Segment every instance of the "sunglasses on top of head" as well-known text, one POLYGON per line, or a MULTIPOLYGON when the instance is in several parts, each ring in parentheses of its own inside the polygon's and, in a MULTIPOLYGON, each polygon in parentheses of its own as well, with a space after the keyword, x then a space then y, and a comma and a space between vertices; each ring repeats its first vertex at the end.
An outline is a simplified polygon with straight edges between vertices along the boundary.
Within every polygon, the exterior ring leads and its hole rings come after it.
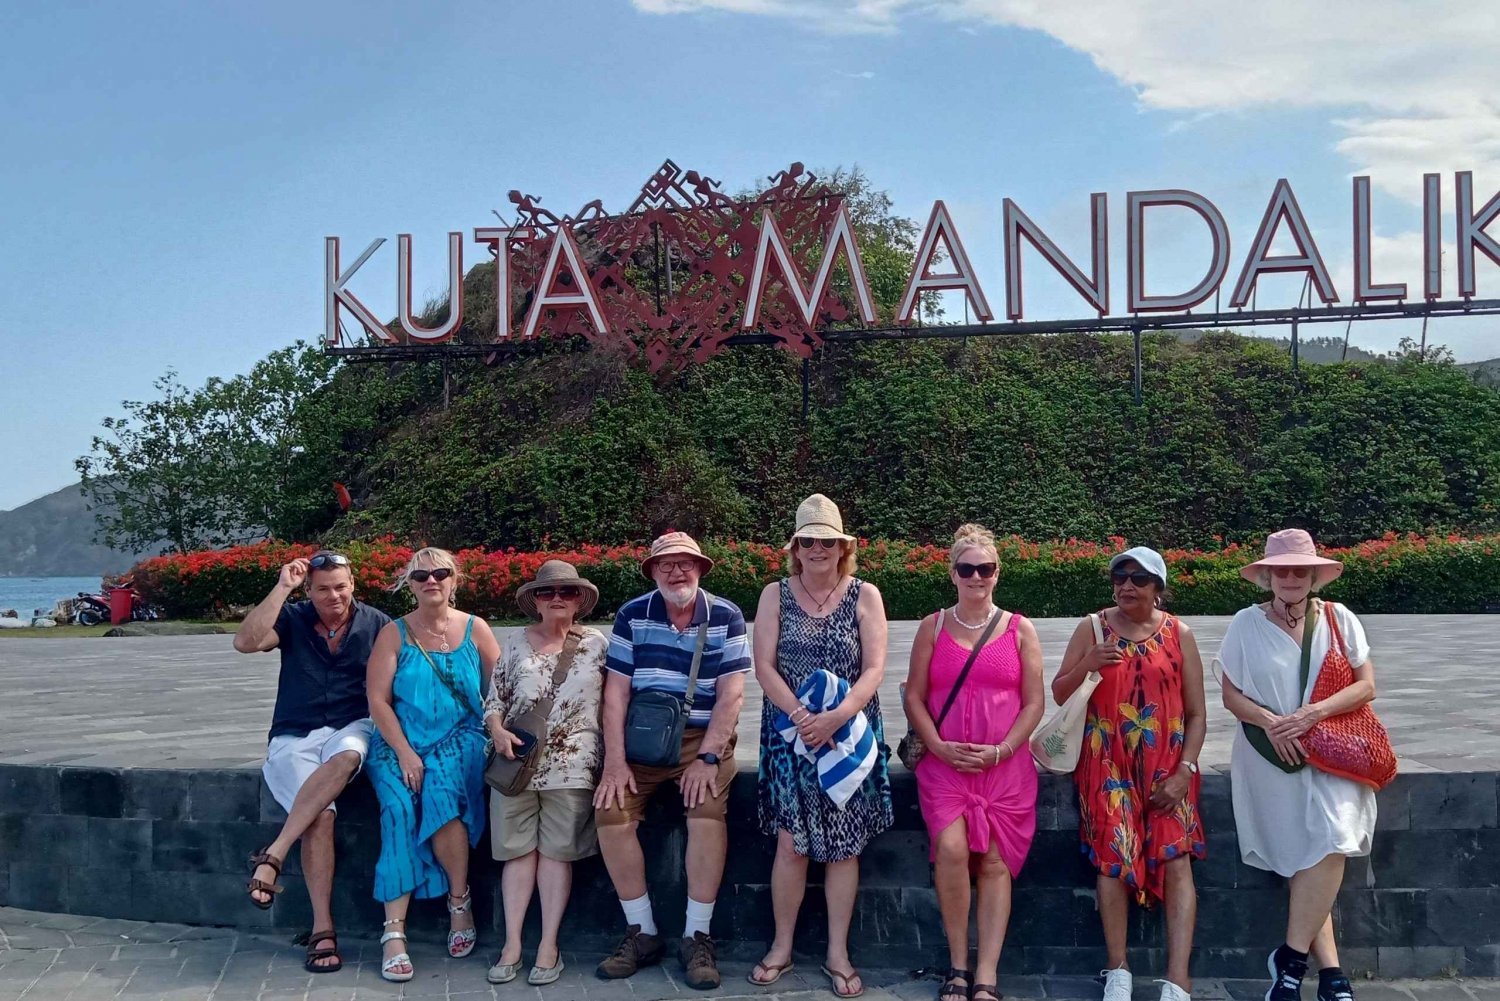
POLYGON ((798 537, 797 541, 799 546, 803 549, 812 549, 815 545, 819 545, 825 549, 831 549, 836 548, 841 540, 834 538, 820 538, 798 537))
POLYGON ((990 579, 996 575, 998 568, 998 564, 994 562, 975 564, 964 562, 957 562, 954 567, 959 576, 964 579, 969 579, 977 574, 980 579, 990 579))
POLYGON ((418 583, 424 583, 430 579, 441 582, 453 576, 454 571, 449 568, 437 568, 432 570, 422 569, 411 570, 408 574, 409 579, 418 583))
POLYGON ((1149 572, 1144 570, 1128 571, 1117 570, 1112 572, 1110 576, 1113 584, 1117 586, 1123 585, 1128 581, 1138 588, 1143 588, 1155 582, 1157 578, 1149 572))
POLYGON ((560 598, 564 600, 575 600, 582 594, 578 587, 570 586, 561 586, 559 587, 543 587, 537 588, 532 592, 537 600, 545 602, 560 598))
POLYGON ((350 566, 350 560, 342 554, 331 552, 323 552, 315 555, 310 559, 308 565, 310 570, 317 570, 329 566, 350 566))

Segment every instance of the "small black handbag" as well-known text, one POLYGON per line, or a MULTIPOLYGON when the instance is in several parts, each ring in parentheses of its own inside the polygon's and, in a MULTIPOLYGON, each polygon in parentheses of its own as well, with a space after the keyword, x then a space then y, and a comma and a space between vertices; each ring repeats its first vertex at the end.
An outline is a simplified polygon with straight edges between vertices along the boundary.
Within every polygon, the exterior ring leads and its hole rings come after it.
POLYGON ((697 679, 705 646, 712 604, 709 600, 704 620, 700 623, 684 698, 666 691, 644 691, 633 693, 626 712, 624 740, 626 761, 635 765, 660 768, 674 767, 680 762, 683 737, 693 704, 697 679))

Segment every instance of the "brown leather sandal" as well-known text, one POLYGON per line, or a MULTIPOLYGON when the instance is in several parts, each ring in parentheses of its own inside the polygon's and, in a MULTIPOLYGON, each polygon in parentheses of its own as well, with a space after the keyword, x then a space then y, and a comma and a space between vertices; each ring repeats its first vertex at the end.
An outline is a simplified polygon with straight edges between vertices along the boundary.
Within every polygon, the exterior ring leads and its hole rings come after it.
POLYGON ((284 887, 278 884, 269 884, 255 878, 254 872, 262 865, 271 867, 279 879, 284 862, 264 849, 250 856, 249 861, 251 876, 247 883, 246 889, 252 903, 258 908, 264 910, 270 909, 274 902, 275 895, 283 892, 284 887), (253 894, 262 892, 272 895, 262 901, 253 894))
POLYGON ((938 1001, 949 999, 956 1001, 969 1001, 973 976, 970 971, 951 967, 944 978, 945 982, 938 992, 938 1001), (962 981, 955 984, 951 981, 962 981))
POLYGON ((305 944, 307 948, 304 967, 309 973, 332 973, 342 969, 342 960, 339 954, 337 936, 332 929, 324 931, 314 931, 308 934, 305 944), (330 965, 320 965, 320 961, 331 958, 336 961, 330 965), (315 947, 321 942, 331 942, 332 946, 321 948, 315 947))
POLYGON ((970 991, 970 997, 971 1001, 982 1001, 978 996, 982 993, 988 995, 988 999, 983 999, 983 1001, 1003 1001, 1002 996, 998 991, 997 985, 989 984, 974 984, 970 991))

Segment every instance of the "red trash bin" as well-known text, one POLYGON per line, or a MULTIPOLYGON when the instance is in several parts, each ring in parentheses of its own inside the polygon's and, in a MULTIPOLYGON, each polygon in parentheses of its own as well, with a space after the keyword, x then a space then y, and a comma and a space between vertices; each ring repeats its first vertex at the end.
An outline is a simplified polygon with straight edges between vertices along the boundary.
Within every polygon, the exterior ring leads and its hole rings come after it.
POLYGON ((112 625, 118 625, 130 621, 132 616, 135 593, 131 587, 117 587, 110 590, 108 598, 112 625))

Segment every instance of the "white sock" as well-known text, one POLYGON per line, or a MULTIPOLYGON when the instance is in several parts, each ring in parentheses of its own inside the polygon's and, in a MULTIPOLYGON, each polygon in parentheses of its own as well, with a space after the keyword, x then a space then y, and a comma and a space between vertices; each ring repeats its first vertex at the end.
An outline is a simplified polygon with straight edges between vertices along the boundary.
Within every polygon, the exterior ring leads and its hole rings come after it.
POLYGON ((621 903, 625 916, 628 925, 638 925, 643 934, 656 935, 658 931, 654 918, 650 900, 649 894, 630 900, 621 899, 621 903))
POLYGON ((685 925, 683 938, 692 938, 699 930, 705 934, 710 934, 710 925, 715 905, 713 901, 705 903, 696 901, 688 896, 687 900, 685 925))

